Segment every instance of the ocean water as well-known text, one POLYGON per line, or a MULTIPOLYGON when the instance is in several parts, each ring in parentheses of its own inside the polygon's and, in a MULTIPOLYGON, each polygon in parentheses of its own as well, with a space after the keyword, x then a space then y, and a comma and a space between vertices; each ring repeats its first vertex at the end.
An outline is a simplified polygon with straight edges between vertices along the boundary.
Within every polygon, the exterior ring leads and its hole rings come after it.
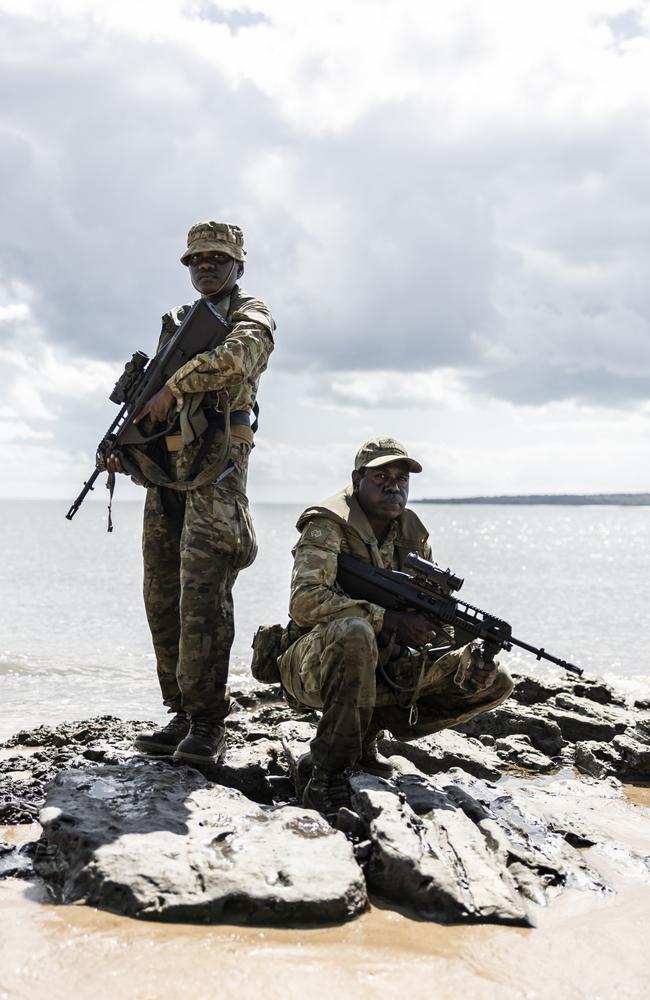
MULTIPOLYGON (((115 531, 107 534, 105 506, 88 501, 70 523, 65 518, 65 501, 0 501, 0 740, 22 727, 105 713, 131 718, 163 719, 148 630, 142 604, 140 540, 141 503, 115 501, 115 531)), ((650 512, 647 508, 455 506, 420 504, 416 511, 429 528, 435 559, 466 579, 460 596, 510 622, 515 636, 584 667, 590 674, 601 676, 630 697, 650 696, 650 512)), ((259 547, 257 563, 240 575, 235 592, 237 633, 232 656, 231 679, 238 687, 249 685, 250 640, 258 624, 285 621, 296 519, 304 504, 253 504, 259 547)), ((514 650, 501 656, 514 669, 557 675, 523 651, 514 650)))

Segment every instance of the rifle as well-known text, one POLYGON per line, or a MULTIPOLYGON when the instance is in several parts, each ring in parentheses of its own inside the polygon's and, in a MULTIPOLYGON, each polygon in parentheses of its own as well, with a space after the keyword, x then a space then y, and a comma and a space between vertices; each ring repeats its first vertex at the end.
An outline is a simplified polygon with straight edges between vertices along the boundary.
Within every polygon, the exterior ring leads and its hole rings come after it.
MULTIPOLYGON (((583 669, 514 637, 510 625, 505 621, 452 595, 463 586, 463 579, 411 552, 405 559, 405 565, 412 573, 376 567, 346 554, 339 555, 337 581, 344 591, 353 598, 370 601, 388 610, 415 610, 429 618, 437 629, 443 630, 445 626, 452 626, 459 646, 476 638, 483 641, 483 656, 486 661, 492 660, 501 649, 510 650, 514 645, 533 653, 538 660, 547 660, 578 676, 582 676, 583 669)), ((435 649, 436 655, 441 655, 454 647, 435 649)))
MULTIPOLYGON (((231 328, 222 317, 214 304, 205 299, 199 299, 191 308, 176 331, 151 360, 141 351, 135 352, 114 387, 109 397, 112 402, 122 405, 120 411, 105 433, 96 450, 96 468, 67 512, 66 519, 71 520, 89 492, 94 489, 94 484, 101 472, 105 471, 108 455, 118 453, 124 470, 144 486, 149 485, 140 468, 127 451, 128 446, 143 446, 170 432, 167 426, 161 431, 147 436, 133 420, 143 407, 178 369, 197 354, 223 343, 231 328)), ((112 530, 109 505, 109 531, 112 530)))

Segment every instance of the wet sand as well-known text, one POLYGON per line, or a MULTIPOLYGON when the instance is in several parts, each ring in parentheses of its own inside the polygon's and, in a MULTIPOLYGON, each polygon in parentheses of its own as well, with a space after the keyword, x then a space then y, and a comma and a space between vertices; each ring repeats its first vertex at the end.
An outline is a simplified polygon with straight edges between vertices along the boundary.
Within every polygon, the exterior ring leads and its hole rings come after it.
MULTIPOLYGON (((201 1000, 205 998, 283 1000, 396 997, 477 1000, 485 998, 570 1000, 574 998, 636 1000, 647 995, 650 964, 646 927, 650 918, 650 879, 622 862, 615 849, 593 848, 586 852, 617 891, 603 896, 575 890, 563 893, 538 914, 538 927, 533 930, 481 925, 447 927, 412 919, 376 905, 356 921, 343 926, 297 930, 149 923, 125 918, 81 905, 54 906, 39 884, 10 879, 0 883, 0 1000, 24 998, 115 1000, 201 1000)), ((649 854, 650 788, 629 788, 628 801, 635 803, 628 822, 610 832, 617 842, 643 855, 649 854)), ((38 837, 38 824, 27 827, 0 827, 0 838, 16 842, 38 837)))

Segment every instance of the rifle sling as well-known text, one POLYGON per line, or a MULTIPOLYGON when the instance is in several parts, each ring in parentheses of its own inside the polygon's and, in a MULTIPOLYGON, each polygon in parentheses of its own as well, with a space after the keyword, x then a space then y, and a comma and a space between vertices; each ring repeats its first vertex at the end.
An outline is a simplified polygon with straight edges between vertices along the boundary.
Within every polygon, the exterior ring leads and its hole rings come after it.
POLYGON ((147 484, 183 493, 195 490, 212 482, 224 470, 230 458, 231 446, 230 405, 227 393, 219 394, 222 408, 220 415, 223 419, 223 440, 213 461, 199 472, 194 471, 201 463, 214 440, 221 424, 221 420, 215 419, 208 422, 208 427, 204 435, 204 440, 193 462, 187 480, 175 482, 163 468, 146 454, 143 448, 133 445, 126 446, 124 450, 129 454, 140 469, 147 484))

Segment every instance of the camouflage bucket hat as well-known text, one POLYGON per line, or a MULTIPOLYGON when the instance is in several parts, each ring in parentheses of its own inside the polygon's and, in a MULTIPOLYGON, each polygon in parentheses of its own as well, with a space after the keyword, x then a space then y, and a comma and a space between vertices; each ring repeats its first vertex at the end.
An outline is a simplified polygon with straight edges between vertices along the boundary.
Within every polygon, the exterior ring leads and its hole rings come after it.
POLYGON ((239 261, 244 261, 245 254, 243 233, 240 226, 212 221, 197 223, 189 229, 187 240, 187 248, 181 257, 181 262, 187 266, 189 258, 193 253, 208 252, 219 252, 224 253, 239 261))
POLYGON ((410 472, 417 473, 422 472, 422 466, 418 461, 409 456, 407 451, 401 443, 392 438, 380 438, 369 440, 362 445, 355 458, 354 468, 358 472, 362 467, 371 468, 380 466, 399 460, 404 461, 408 464, 410 472))

